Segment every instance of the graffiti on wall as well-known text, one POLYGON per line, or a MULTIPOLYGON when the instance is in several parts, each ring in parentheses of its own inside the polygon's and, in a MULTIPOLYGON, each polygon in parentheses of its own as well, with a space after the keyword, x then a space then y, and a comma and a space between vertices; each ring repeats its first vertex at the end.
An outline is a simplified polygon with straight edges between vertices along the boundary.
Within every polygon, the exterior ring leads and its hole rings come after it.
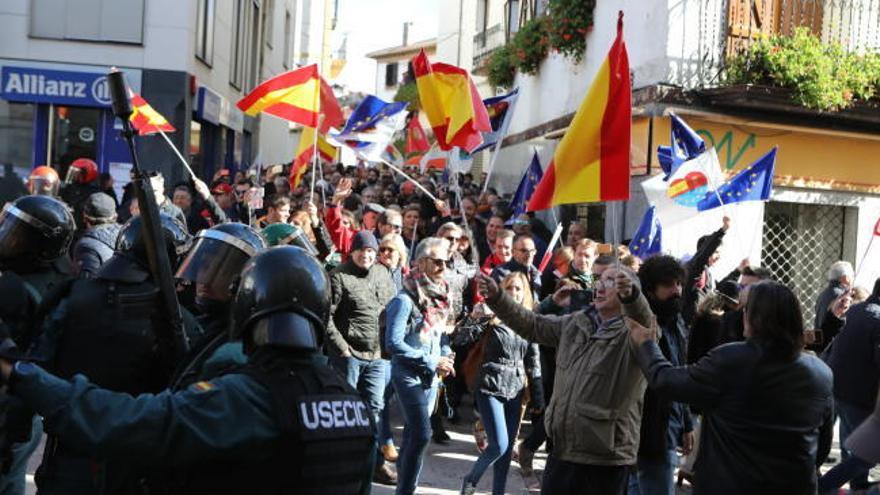
POLYGON ((746 134, 744 139, 735 139, 734 132, 730 130, 725 131, 721 136, 720 140, 716 138, 712 131, 707 129, 699 129, 695 131, 706 141, 708 146, 714 147, 717 153, 722 169, 728 171, 748 165, 740 162, 747 149, 756 148, 757 138, 755 134, 751 133, 746 134))

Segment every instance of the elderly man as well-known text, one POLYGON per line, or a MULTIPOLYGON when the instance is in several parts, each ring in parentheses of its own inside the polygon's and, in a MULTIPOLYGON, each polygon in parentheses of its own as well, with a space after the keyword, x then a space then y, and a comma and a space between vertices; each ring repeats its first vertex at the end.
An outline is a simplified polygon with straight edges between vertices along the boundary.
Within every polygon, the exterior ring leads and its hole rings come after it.
POLYGON ((817 298, 815 308, 815 312, 814 329, 821 329, 830 304, 852 286, 854 275, 853 267, 849 262, 843 261, 837 261, 830 266, 827 277, 828 283, 825 289, 821 292, 817 298))
POLYGON ((501 265, 494 268, 491 273, 491 277, 500 283, 506 276, 513 272, 520 272, 524 274, 528 277, 533 295, 533 299, 537 301, 540 296, 542 279, 541 274, 533 264, 537 251, 536 245, 531 235, 527 234, 521 234, 514 237, 512 259, 501 265))
POLYGON ((631 342, 622 317, 626 315, 644 324, 651 321, 651 313, 647 301, 634 284, 635 275, 624 268, 608 268, 595 283, 594 304, 590 311, 582 311, 560 317, 539 315, 517 304, 500 290, 498 285, 491 277, 479 276, 479 287, 488 305, 510 329, 530 341, 557 348, 557 355, 555 392, 545 413, 545 425, 553 446, 544 474, 542 493, 556 495, 590 493, 614 495, 625 493, 628 469, 636 462, 641 418, 641 402, 646 384, 636 361, 636 349, 631 342))
MULTIPOLYGON (((363 230, 353 236, 349 259, 331 273, 332 290, 329 322, 327 328, 329 362, 344 376, 349 384, 357 389, 369 404, 377 425, 384 405, 383 395, 388 362, 381 359, 379 315, 386 305, 395 295, 395 286, 387 269, 376 262, 378 244, 372 233, 363 230)), ((396 482, 396 475, 391 467, 385 464, 382 456, 378 454, 374 481, 391 485, 396 482)))

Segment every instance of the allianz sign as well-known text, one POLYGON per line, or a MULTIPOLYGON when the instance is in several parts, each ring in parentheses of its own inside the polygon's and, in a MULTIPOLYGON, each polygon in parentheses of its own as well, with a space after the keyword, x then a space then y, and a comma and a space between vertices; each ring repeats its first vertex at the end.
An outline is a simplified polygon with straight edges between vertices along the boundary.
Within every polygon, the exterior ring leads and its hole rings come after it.
POLYGON ((31 68, 4 66, 0 80, 1 96, 6 100, 15 101, 71 105, 108 107, 111 103, 108 84, 104 74, 96 73, 65 71, 31 68))

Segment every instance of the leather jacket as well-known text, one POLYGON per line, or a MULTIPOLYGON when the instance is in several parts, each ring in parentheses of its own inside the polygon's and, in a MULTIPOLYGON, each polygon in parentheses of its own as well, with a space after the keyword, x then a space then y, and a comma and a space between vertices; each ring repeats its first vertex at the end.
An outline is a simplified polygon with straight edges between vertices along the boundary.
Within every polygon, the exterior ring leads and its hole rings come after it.
POLYGON ((830 369, 814 355, 802 353, 795 359, 787 361, 771 357, 760 342, 750 340, 718 346, 694 365, 674 367, 664 357, 657 343, 649 341, 639 347, 636 357, 651 389, 670 400, 686 402, 699 407, 703 412, 700 452, 697 462, 694 494, 790 493, 795 494, 817 493, 815 464, 819 427, 832 419, 832 374, 830 369))

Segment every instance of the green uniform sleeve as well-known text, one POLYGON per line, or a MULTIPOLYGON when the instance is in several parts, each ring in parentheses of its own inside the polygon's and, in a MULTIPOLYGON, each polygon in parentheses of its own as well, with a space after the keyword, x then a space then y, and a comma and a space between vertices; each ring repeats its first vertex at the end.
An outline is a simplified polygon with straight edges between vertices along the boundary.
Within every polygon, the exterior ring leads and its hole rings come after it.
POLYGON ((12 392, 44 417, 46 431, 59 436, 62 441, 90 453, 93 457, 136 461, 140 464, 171 466, 197 461, 240 458, 269 451, 268 446, 280 433, 272 414, 271 397, 262 386, 246 376, 230 374, 209 382, 199 382, 177 393, 143 394, 135 397, 98 388, 79 374, 71 381, 63 380, 30 363, 18 363, 11 379, 12 392))

